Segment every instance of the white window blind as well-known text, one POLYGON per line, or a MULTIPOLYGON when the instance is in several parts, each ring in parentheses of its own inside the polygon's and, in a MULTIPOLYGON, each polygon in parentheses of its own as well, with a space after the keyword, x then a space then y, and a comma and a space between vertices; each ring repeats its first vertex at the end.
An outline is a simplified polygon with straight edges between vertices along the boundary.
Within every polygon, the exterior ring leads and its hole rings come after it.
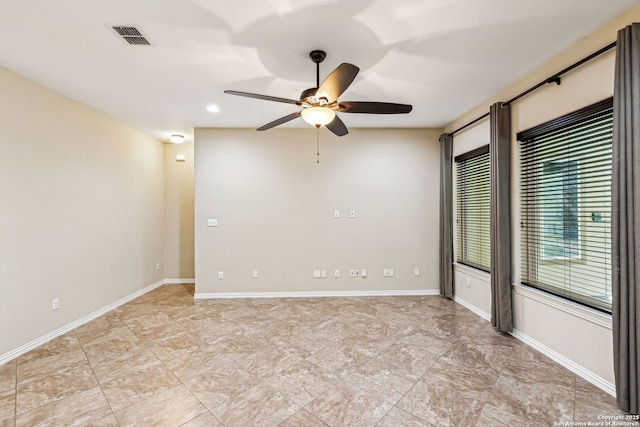
POLYGON ((486 271, 490 271, 490 169, 489 146, 487 145, 455 158, 456 166, 457 222, 457 244, 456 259, 458 263, 468 265, 486 271))
POLYGON ((609 99, 518 134, 521 158, 522 283, 604 311, 611 311, 611 239, 610 235, 611 185, 612 101, 609 99))

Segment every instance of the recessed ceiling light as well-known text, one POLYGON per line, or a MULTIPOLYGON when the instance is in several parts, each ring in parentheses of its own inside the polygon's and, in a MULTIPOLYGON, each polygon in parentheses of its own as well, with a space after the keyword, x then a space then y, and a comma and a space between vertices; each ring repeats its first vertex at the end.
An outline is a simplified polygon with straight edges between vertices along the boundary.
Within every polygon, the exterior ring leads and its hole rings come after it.
POLYGON ((216 113, 220 111, 220 108, 217 106, 213 104, 207 106, 206 110, 212 113, 216 113))

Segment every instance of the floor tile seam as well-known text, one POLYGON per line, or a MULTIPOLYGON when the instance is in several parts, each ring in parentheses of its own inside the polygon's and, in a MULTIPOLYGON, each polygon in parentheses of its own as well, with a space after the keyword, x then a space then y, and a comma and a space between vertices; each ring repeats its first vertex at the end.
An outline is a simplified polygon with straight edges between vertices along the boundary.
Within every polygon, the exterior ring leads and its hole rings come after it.
MULTIPOLYGON (((167 388, 154 393, 150 394, 144 398, 122 407, 115 411, 114 412, 107 398, 107 401, 112 411, 114 417, 120 426, 120 423, 116 414, 124 411, 130 408, 135 405, 141 405, 160 394, 168 392, 170 390, 181 386, 186 388, 186 389, 196 400, 200 401, 181 381, 179 383, 167 388)), ((201 415, 209 409, 201 403, 205 411, 197 415, 197 416, 201 415)))
POLYGON ((487 405, 487 403, 493 394, 495 390, 497 384, 505 368, 505 366, 504 366, 500 369, 500 373, 498 373, 489 393, 487 393, 486 397, 474 421, 473 425, 475 425, 480 417, 484 409, 487 405))
MULTIPOLYGON (((38 376, 30 377, 25 381, 24 379, 20 380, 19 375, 19 368, 27 364, 33 363, 36 364, 42 364, 45 366, 49 365, 49 363, 43 363, 42 360, 48 361, 54 358, 59 359, 63 358, 68 354, 80 349, 73 349, 61 353, 55 354, 51 354, 47 356, 32 359, 25 362, 19 363, 16 360, 16 385, 22 383, 29 382, 47 377, 48 375, 44 377, 38 376)), ((69 362, 65 362, 70 365, 63 368, 66 369, 75 364, 69 362)), ((86 359, 86 353, 83 351, 85 359, 86 359)))
POLYGON ((576 414, 577 390, 577 376, 573 381, 574 386, 573 403, 573 411, 572 420, 574 421, 578 421, 580 420, 576 420, 576 414))
POLYGON ((305 406, 301 405, 287 397, 283 392, 270 385, 267 381, 262 381, 262 382, 251 387, 231 397, 227 400, 217 405, 213 408, 209 409, 206 405, 202 404, 207 410, 211 412, 214 417, 225 427, 225 423, 215 415, 214 410, 222 406, 227 404, 237 397, 250 391, 258 387, 262 386, 266 387, 272 391, 273 393, 281 395, 284 399, 290 402, 294 405, 298 407, 297 412, 302 408, 305 408, 305 406))
MULTIPOLYGON (((266 382, 261 378, 257 376, 250 373, 244 369, 239 368, 237 369, 252 377, 260 380, 261 382, 248 389, 244 390, 232 395, 229 395, 229 399, 228 399, 212 408, 210 408, 200 399, 199 399, 195 393, 186 383, 200 375, 201 373, 189 378, 184 381, 178 379, 197 400, 201 402, 204 407, 209 411, 211 411, 216 407, 227 402, 249 390, 262 384, 266 382)), ((222 366, 225 366, 231 363, 226 363, 222 366)), ((213 413, 211 414, 215 417, 213 413)))
MULTIPOLYGON (((422 418, 416 415, 411 412, 404 409, 394 404, 390 410, 379 420, 378 421, 373 427, 377 427, 384 419, 393 409, 397 409, 408 413, 418 419, 424 423, 424 427, 435 427, 435 426, 422 418)), ((401 399, 397 402, 399 403, 401 399)))
POLYGON ((302 410, 303 410, 312 416, 325 427, 330 427, 329 425, 319 418, 314 414, 308 410, 303 405, 303 407, 287 418, 278 424, 278 426, 282 425, 285 422, 291 418, 292 418, 302 410))
POLYGON ((71 394, 61 397, 55 399, 44 404, 41 404, 30 409, 26 411, 20 412, 17 411, 17 395, 16 398, 16 403, 15 401, 16 407, 15 418, 17 423, 18 416, 24 416, 32 411, 47 407, 47 406, 72 398, 80 393, 84 392, 100 386, 97 382, 94 386, 85 389, 81 389, 76 391, 71 394))
MULTIPOLYGON (((326 390, 322 393, 320 395, 324 394, 335 387, 342 383, 350 385, 354 387, 362 392, 367 393, 369 390, 359 385, 352 382, 347 383, 346 381, 349 379, 349 376, 356 372, 360 368, 373 359, 374 358, 369 358, 367 361, 360 365, 355 369, 351 371, 348 375, 341 379, 326 390)), ((382 397, 379 397, 383 400, 393 406, 397 403, 390 402, 390 401, 382 397)), ((304 406, 304 408, 320 396, 316 396, 311 402, 304 406)), ((401 397, 398 401, 402 399, 406 393, 401 397)), ((416 385, 414 383, 411 388, 416 385)), ((385 364, 387 362, 381 361, 385 364)), ((324 370, 323 368, 319 367, 319 368, 324 370)))
POLYGON ((489 393, 487 393, 487 394, 484 400, 483 400, 479 410, 476 416, 472 425, 475 425, 477 422, 489 399, 490 398, 493 391, 494 386, 495 388, 495 383, 494 385, 489 393))
MULTIPOLYGON (((87 359, 87 363, 91 369, 92 374, 93 378, 96 382, 93 386, 86 388, 82 388, 77 390, 69 395, 58 398, 44 404, 39 405, 26 411, 18 412, 18 405, 19 385, 16 377, 16 381, 14 399, 14 416, 17 421, 18 415, 23 415, 33 410, 47 406, 54 403, 65 399, 73 396, 77 394, 91 389, 99 385, 99 383, 92 366, 87 359)), ((47 375, 43 377, 38 377, 28 380, 23 384, 30 384, 36 382, 42 381, 52 376, 53 375, 47 375)), ((74 366, 70 366, 63 369, 66 370, 71 368, 74 366)), ((17 378, 17 363, 16 365, 16 376, 17 378)), ((61 371, 57 370, 54 374, 54 375, 61 371)), ((86 359, 86 353, 85 356, 86 359)))
MULTIPOLYGON (((470 369, 474 371, 479 371, 493 373, 496 375, 496 381, 495 381, 497 384, 497 381, 500 377, 505 367, 504 365, 500 368, 498 372, 492 369, 488 369, 478 368, 477 367, 465 362, 465 361, 458 359, 451 359, 464 366, 465 367, 470 369)), ((443 356, 447 355, 450 352, 446 352, 443 356)))
MULTIPOLYGON (((112 406, 104 391, 103 387, 101 382, 96 375, 94 367, 89 359, 85 349, 79 339, 78 340, 79 344, 91 369, 93 375, 98 387, 100 387, 100 390, 110 410, 114 420, 116 420, 119 426, 119 422, 116 417, 112 406)), ((78 337, 74 329, 74 334, 78 337)))
POLYGON ((391 405, 389 409, 381 416, 374 426, 378 425, 391 411, 395 406, 396 405, 383 398, 382 400, 385 402, 389 403, 391 405))
MULTIPOLYGON (((480 408, 472 425, 475 425, 483 410, 487 402, 493 391, 493 386, 491 391, 487 393, 485 399, 483 399, 480 408)), ((428 371, 427 371, 403 396, 395 405, 396 407, 405 397, 419 382, 423 380, 423 377, 427 375, 428 371)), ((429 427, 433 425, 430 423, 411 411, 398 406, 398 408, 404 411, 409 413, 419 419, 425 422, 429 427)), ((494 386, 495 388, 495 383, 494 386)), ((453 390, 456 391, 458 390, 453 390)))
POLYGON ((427 426, 432 426, 432 424, 410 411, 403 408, 397 405, 410 393, 410 392, 418 383, 422 381, 427 374, 444 355, 440 355, 428 369, 425 373, 420 376, 414 383, 403 395, 394 405, 394 407, 398 407, 398 409, 402 410, 409 413, 415 417, 426 423, 427 426))
POLYGON ((18 370, 18 366, 17 359, 14 363, 15 367, 15 371, 14 373, 15 377, 14 388, 14 417, 13 415, 14 421, 14 427, 17 423, 17 388, 18 380, 17 376, 18 370))
MULTIPOLYGON (((18 395, 22 388, 23 392, 25 387, 26 386, 43 381, 54 377, 60 377, 64 373, 66 374, 67 372, 76 368, 75 364, 64 368, 51 373, 44 376, 35 377, 16 385, 16 403, 17 401, 18 395)), ((98 384, 98 380, 91 364, 87 360, 87 364, 91 370, 91 374, 96 382, 96 386, 98 384)), ((67 378, 74 378, 76 377, 67 375, 67 378)), ((86 388, 82 390, 87 390, 86 388)))
MULTIPOLYGON (((166 370, 170 372, 173 377, 177 380, 179 384, 181 384, 189 390, 189 392, 193 394, 189 388, 184 383, 176 374, 173 369, 172 369, 154 352, 152 348, 150 348, 143 340, 143 343, 147 349, 160 363, 166 370)), ((185 379, 185 382, 189 380, 194 377, 190 377, 192 378, 185 379)), ((119 378, 125 377, 124 376, 124 375, 120 377, 119 378)), ((114 379, 110 379, 109 381, 110 381, 114 379)))
POLYGON ((102 385, 103 384, 98 383, 98 387, 100 387, 101 392, 110 410, 114 420, 115 420, 119 427, 120 423, 115 414, 116 411, 114 409, 106 394, 102 385))
MULTIPOLYGON (((212 411, 213 408, 209 408, 191 389, 188 385, 178 379, 181 383, 194 398, 205 408, 208 413, 212 416, 224 427, 224 423, 217 417, 215 415, 212 411)), ((197 418, 203 414, 204 414, 204 412, 202 413, 197 415, 192 419, 182 424, 182 425, 186 425, 187 424, 194 419, 197 418)))
MULTIPOLYGON (((146 342, 139 337, 134 331, 129 328, 129 329, 149 352, 153 355, 158 362, 174 376, 174 378, 180 382, 180 380, 170 368, 165 364, 163 360, 159 358, 157 354, 148 346, 146 342)), ((95 373, 94 367, 89 360, 89 362, 96 378, 101 387, 101 389, 104 393, 102 386, 108 383, 125 377, 131 374, 123 374, 119 376, 109 377, 104 381, 100 380, 95 373)), ((87 357, 85 351, 85 357, 89 358, 87 357)), ((118 410, 124 409, 124 407, 120 409, 118 410)), ((126 407, 131 406, 130 404, 126 407)), ((115 418, 115 411, 114 416, 115 418)), ((106 399, 106 393, 105 396, 106 399)))

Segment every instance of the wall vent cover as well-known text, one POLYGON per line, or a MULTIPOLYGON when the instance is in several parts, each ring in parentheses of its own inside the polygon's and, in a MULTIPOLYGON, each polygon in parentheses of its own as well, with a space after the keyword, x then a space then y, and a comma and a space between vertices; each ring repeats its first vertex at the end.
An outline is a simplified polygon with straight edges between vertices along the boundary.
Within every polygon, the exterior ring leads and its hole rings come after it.
POLYGON ((113 26, 112 28, 130 44, 133 45, 150 45, 149 41, 134 27, 126 26, 113 26))

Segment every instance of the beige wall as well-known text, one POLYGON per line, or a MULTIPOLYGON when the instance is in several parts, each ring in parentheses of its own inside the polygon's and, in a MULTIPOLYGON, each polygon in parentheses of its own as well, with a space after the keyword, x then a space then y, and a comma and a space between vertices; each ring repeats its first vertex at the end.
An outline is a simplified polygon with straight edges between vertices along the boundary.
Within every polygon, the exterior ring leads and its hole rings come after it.
POLYGON ((13 350, 162 279, 162 265, 158 272, 155 265, 164 259, 164 193, 163 148, 161 143, 78 103, 57 94, 7 70, 0 68, 0 242, 0 355, 13 350), (52 311, 52 298, 60 299, 60 309, 52 311))
POLYGON ((217 293, 262 292, 437 290, 439 162, 438 130, 412 129, 352 129, 347 137, 337 138, 323 130, 320 136, 321 162, 316 164, 316 135, 314 129, 274 129, 264 133, 251 130, 196 129, 195 155, 196 209, 195 219, 196 255, 196 293, 200 295, 217 293), (367 278, 349 278, 349 269, 367 269, 367 278), (313 279, 313 270, 326 270, 327 278, 313 279), (395 277, 382 277, 385 268, 394 268, 395 277), (207 227, 207 218, 217 218, 219 226, 207 227), (334 269, 340 269, 341 278, 334 278, 334 269), (340 210, 340 219, 333 218, 334 210, 340 210), (349 210, 355 210, 356 218, 349 219, 349 210), (258 279, 251 278, 253 269, 258 270, 258 279), (224 271, 224 280, 218 280, 218 271, 224 271), (414 268, 420 268, 421 276, 414 276, 414 268))
POLYGON ((165 247, 164 266, 165 278, 195 278, 194 265, 194 144, 186 142, 182 144, 164 144, 165 193, 165 247), (176 161, 176 155, 184 155, 184 161, 176 161))
MULTIPOLYGON (((517 334, 545 351, 608 391, 612 393, 614 378, 613 373, 611 323, 610 316, 538 292, 517 286, 514 292, 514 324, 517 334)), ((613 50, 564 76, 560 86, 548 85, 524 98, 512 105, 513 148, 512 153, 512 230, 513 234, 512 277, 514 284, 520 284, 520 257, 519 164, 518 145, 515 134, 521 131, 612 96, 615 54, 613 50)), ((487 111, 491 103, 509 99, 529 87, 615 40, 617 31, 630 23, 640 20, 640 5, 590 36, 581 40, 572 48, 547 63, 520 81, 449 125, 445 130, 450 131, 487 111)), ((463 266, 455 266, 455 285, 457 297, 464 303, 473 306, 486 313, 490 313, 490 300, 489 275, 479 274, 463 266), (468 276, 471 283, 467 286, 468 276)), ((454 139, 454 154, 460 154, 481 145, 487 144, 489 140, 489 127, 486 120, 477 125, 456 135, 454 139)))

